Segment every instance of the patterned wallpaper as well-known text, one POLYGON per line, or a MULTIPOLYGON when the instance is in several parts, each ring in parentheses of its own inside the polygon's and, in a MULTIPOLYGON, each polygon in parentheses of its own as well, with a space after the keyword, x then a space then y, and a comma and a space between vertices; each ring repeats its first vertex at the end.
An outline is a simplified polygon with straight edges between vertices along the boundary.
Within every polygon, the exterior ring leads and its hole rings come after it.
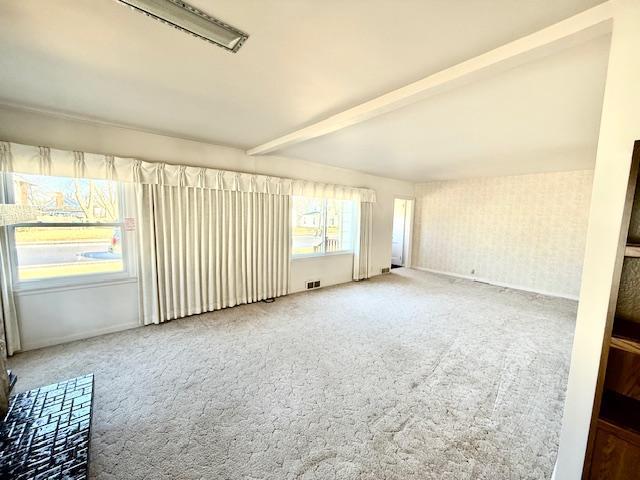
POLYGON ((416 186, 413 266, 472 277, 477 279, 550 294, 577 297, 579 292, 593 174, 590 170, 424 183, 416 186))

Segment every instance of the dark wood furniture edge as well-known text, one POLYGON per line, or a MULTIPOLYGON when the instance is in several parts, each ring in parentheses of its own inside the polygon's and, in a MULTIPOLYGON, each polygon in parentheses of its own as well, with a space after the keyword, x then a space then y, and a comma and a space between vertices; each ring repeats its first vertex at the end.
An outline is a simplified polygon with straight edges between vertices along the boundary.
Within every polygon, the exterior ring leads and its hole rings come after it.
POLYGON ((595 392, 588 438, 583 467, 582 480, 588 480, 591 472, 591 464, 601 404, 611 336, 618 296, 623 263, 624 259, 636 185, 638 178, 638 172, 640 160, 640 140, 635 140, 633 149, 623 215, 618 244, 618 251, 613 273, 613 278, 602 345, 600 363, 595 392))

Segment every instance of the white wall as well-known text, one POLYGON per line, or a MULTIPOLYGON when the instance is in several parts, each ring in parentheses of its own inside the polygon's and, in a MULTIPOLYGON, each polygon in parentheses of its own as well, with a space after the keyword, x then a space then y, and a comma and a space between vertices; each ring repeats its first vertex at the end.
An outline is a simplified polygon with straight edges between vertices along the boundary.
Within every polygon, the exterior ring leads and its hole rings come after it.
MULTIPOLYGON (((0 140, 35 145, 43 145, 58 148, 133 157, 153 161, 202 166, 370 188, 376 190, 377 200, 373 213, 372 273, 376 274, 390 263, 393 200, 396 195, 413 196, 413 184, 315 163, 277 156, 251 157, 237 149, 154 134, 137 130, 17 108, 0 106, 0 140)), ((126 288, 120 284, 91 289, 49 292, 31 292, 27 295, 18 295, 18 306, 25 349, 51 344, 51 340, 70 340, 104 333, 110 328, 126 328, 131 326, 131 318, 137 318, 137 297, 133 298, 136 284, 126 283, 126 288), (96 309, 79 309, 72 305, 77 299, 78 292, 83 292, 88 305, 96 305, 96 309), (124 299, 117 312, 109 300, 119 299, 123 294, 124 299)), ((351 255, 336 255, 319 258, 294 260, 291 265, 292 291, 300 291, 306 279, 321 279, 323 286, 351 281, 351 255)))
POLYGON ((139 326, 138 303, 138 290, 137 279, 133 278, 102 284, 86 285, 20 292, 15 295, 19 317, 23 350, 28 350, 122 330, 139 326))
POLYGON ((291 263, 290 292, 292 293, 302 291, 306 289, 306 282, 311 281, 320 280, 322 287, 348 282, 352 280, 352 270, 353 254, 334 254, 321 257, 308 257, 294 258, 291 263))
POLYGON ((469 277, 484 281, 547 294, 577 298, 579 290, 589 209, 593 171, 582 171, 550 173, 425 183, 416 187, 416 205, 413 264, 417 267, 469 277))
POLYGON ((607 328, 611 326, 610 298, 614 289, 616 268, 627 186, 630 170, 634 142, 640 139, 640 63, 637 58, 640 47, 640 2, 636 0, 612 0, 614 18, 609 63, 594 176, 592 199, 586 245, 584 266, 577 319, 555 478, 559 480, 577 480, 581 477, 600 364, 600 354, 607 328))

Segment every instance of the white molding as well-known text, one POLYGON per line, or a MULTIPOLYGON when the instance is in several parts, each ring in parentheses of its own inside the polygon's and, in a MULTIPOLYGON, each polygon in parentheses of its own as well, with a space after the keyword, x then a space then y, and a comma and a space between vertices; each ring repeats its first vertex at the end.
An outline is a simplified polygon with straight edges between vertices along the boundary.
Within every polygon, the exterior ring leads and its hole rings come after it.
POLYGON ((525 286, 493 281, 489 279, 477 277, 450 272, 437 270, 424 267, 412 266, 411 268, 418 270, 436 274, 449 276, 484 283, 496 286, 529 292, 552 297, 561 298, 577 301, 579 300, 579 296, 546 291, 544 290, 533 289, 525 286))
POLYGON ((335 256, 345 256, 343 255, 353 256, 354 254, 353 250, 345 250, 341 251, 322 253, 300 254, 295 255, 291 255, 290 261, 295 262, 305 260, 309 260, 335 256))
POLYGON ((23 343, 21 350, 17 353, 41 348, 68 343, 74 341, 92 338, 103 335, 136 328, 142 326, 139 320, 135 320, 126 323, 104 328, 88 330, 80 333, 59 337, 55 337, 49 338, 45 341, 30 343, 23 343))
POLYGON ((611 32, 611 21, 613 14, 612 0, 610 0, 548 27, 428 76, 422 79, 365 102, 322 120, 247 150, 247 154, 252 155, 266 154, 302 142, 328 134, 424 99, 442 92, 535 59, 540 58, 568 47, 611 32))
POLYGON ((413 248, 414 224, 416 204, 416 199, 404 199, 408 201, 406 204, 410 211, 405 213, 405 235, 403 249, 403 266, 410 268, 413 262, 413 248))
POLYGON ((44 282, 39 285, 37 281, 31 286, 25 288, 24 284, 14 290, 14 295, 19 297, 31 295, 38 295, 57 292, 61 292, 73 290, 93 288, 99 288, 118 285, 136 283, 138 282, 138 278, 129 276, 105 277, 101 280, 96 280, 95 275, 91 279, 84 280, 94 280, 87 283, 82 283, 76 282, 64 284, 64 283, 58 285, 44 282))

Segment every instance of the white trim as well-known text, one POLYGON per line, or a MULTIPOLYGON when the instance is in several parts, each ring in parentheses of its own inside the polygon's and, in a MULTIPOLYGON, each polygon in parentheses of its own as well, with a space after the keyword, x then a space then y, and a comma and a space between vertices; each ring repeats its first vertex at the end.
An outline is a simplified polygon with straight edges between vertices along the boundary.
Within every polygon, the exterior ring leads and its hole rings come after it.
POLYGON ((405 200, 405 212, 404 225, 403 240, 402 267, 410 268, 412 264, 413 236, 413 227, 415 212, 415 197, 403 195, 394 195, 394 216, 395 214, 395 200, 405 200))
POLYGON ((406 214, 405 223, 406 221, 405 230, 405 245, 404 260, 404 267, 411 268, 413 261, 413 243, 414 227, 415 209, 416 203, 415 199, 407 200, 407 206, 409 210, 406 214))
POLYGON ((499 282, 488 279, 449 272, 432 269, 424 267, 412 266, 411 268, 418 270, 441 275, 445 275, 453 277, 460 278, 492 285, 502 287, 534 293, 542 295, 578 301, 580 296, 547 291, 543 290, 533 289, 530 287, 499 282))
POLYGON ((135 320, 126 323, 104 328, 84 331, 85 332, 59 337, 49 338, 45 341, 32 343, 25 343, 24 341, 20 352, 22 352, 57 345, 79 340, 87 339, 103 335, 131 329, 141 327, 142 325, 139 320, 135 320))
POLYGON ((613 15, 612 1, 610 0, 543 29, 482 54, 435 73, 415 82, 387 93, 308 126, 271 140, 248 150, 247 154, 252 155, 265 154, 334 132, 413 103, 488 75, 561 50, 569 46, 611 32, 612 26, 610 21, 613 15))
MULTIPOLYGON (((124 271, 89 274, 82 274, 54 277, 20 281, 14 284, 13 292, 16 294, 30 292, 35 292, 39 293, 53 291, 62 291, 95 286, 99 286, 129 282, 133 278, 128 272, 124 271)), ((58 265, 66 265, 64 264, 55 264, 58 265)), ((17 266, 12 267, 17 269, 17 266)))
POLYGON ((293 255, 291 257, 291 261, 296 261, 310 259, 315 259, 325 257, 345 255, 349 255, 353 256, 354 253, 353 250, 344 250, 340 251, 323 253, 301 254, 293 255))
POLYGON ((100 288, 104 287, 138 282, 138 278, 130 276, 123 277, 123 276, 107 279, 105 275, 98 275, 102 280, 96 280, 96 276, 87 276, 86 280, 94 280, 93 282, 81 283, 67 283, 58 285, 50 284, 44 284, 40 283, 40 285, 27 288, 22 287, 19 289, 14 289, 14 294, 19 297, 31 295, 36 295, 53 292, 60 292, 74 290, 79 290, 91 288, 100 288))

